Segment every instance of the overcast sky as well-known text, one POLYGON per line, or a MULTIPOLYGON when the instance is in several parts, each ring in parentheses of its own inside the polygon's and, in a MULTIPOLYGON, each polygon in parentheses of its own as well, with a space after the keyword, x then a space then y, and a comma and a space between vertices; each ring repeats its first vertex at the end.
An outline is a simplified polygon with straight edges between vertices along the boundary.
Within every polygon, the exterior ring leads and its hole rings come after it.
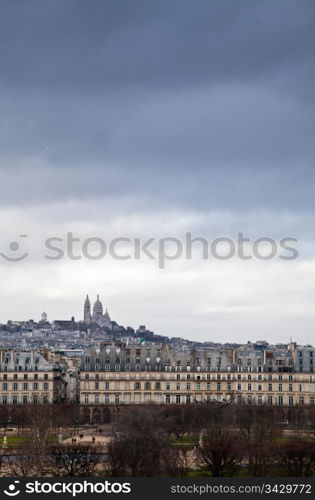
POLYGON ((260 339, 286 343, 291 337, 300 343, 314 343, 315 320, 314 87, 315 6, 313 0, 197 0, 123 0, 27 0, 0 0, 0 252, 15 258, 27 251, 29 256, 19 262, 10 262, 0 256, 0 320, 39 318, 44 309, 50 319, 82 318, 82 305, 87 292, 93 301, 97 293, 117 323, 136 327, 142 323, 157 333, 200 340, 245 342, 260 339), (183 240, 186 231, 209 240, 222 236, 234 239, 239 230, 252 239, 267 236, 279 241, 285 237, 298 238, 299 257, 294 260, 249 260, 202 260, 197 251, 190 260, 169 261, 162 270, 155 261, 146 258, 117 261, 108 256, 95 262, 87 259, 49 261, 44 258, 44 240, 53 236, 64 238, 68 231, 80 238, 76 251, 87 237, 102 237, 107 243, 116 237, 160 238, 173 236, 183 240), (11 242, 17 242, 21 248, 9 248, 11 242))

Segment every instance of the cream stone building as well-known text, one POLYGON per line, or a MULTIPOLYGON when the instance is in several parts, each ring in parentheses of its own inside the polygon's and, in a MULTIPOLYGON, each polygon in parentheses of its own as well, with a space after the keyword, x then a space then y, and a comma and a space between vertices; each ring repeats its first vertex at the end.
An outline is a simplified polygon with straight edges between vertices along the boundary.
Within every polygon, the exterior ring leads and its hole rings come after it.
POLYGON ((105 344, 99 349, 92 349, 86 353, 81 365, 80 382, 80 404, 86 405, 157 404, 185 404, 214 401, 219 402, 230 401, 237 402, 244 401, 249 403, 290 406, 315 404, 315 375, 311 372, 295 371, 292 354, 289 348, 286 352, 257 350, 254 354, 250 349, 192 350, 178 353, 171 345, 136 345, 130 346, 105 344))
POLYGON ((51 355, 49 351, 40 352, 35 350, 29 351, 8 351, 0 350, 0 404, 4 405, 17 404, 51 404, 66 401, 65 367, 49 359, 51 355))
POLYGON ((271 373, 267 374, 222 372, 218 373, 198 372, 183 373, 165 372, 133 372, 127 373, 107 372, 82 372, 80 380, 80 401, 81 405, 136 404, 152 403, 159 404, 186 404, 198 402, 221 402, 233 400, 237 402, 244 400, 249 403, 275 405, 315 405, 315 377, 307 374, 279 374, 271 373))
POLYGON ((274 347, 257 343, 235 348, 220 346, 178 349, 170 343, 156 344, 132 344, 108 342, 84 351, 81 358, 69 357, 48 350, 14 351, 0 350, 0 404, 7 405, 39 403, 79 403, 83 406, 104 406, 138 404, 187 404, 206 402, 225 402, 229 401, 284 406, 315 405, 315 376, 312 365, 314 350, 311 346, 299 346, 295 344, 274 347))

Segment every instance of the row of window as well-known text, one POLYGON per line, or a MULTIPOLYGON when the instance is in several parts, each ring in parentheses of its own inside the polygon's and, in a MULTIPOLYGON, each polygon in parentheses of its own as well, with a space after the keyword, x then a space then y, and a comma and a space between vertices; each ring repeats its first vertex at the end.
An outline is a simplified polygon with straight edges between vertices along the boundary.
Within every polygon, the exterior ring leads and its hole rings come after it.
MULTIPOLYGON (((25 373, 23 375, 23 379, 25 380, 29 380, 27 379, 32 378, 35 380, 38 380, 42 378, 38 373, 34 373, 33 376, 31 374, 25 373)), ((12 378, 9 373, 9 377, 7 373, 4 373, 2 377, 0 376, 1 379, 6 380, 14 378, 12 379, 14 380, 18 380, 22 379, 22 378, 18 376, 18 374, 14 373, 12 378)), ((43 376, 44 381, 45 380, 48 380, 49 376, 46 372, 43 376)))
MULTIPOLYGON (((159 363, 161 360, 161 352, 157 351, 155 355, 152 355, 150 351, 141 354, 141 350, 138 350, 132 354, 126 351, 125 359, 125 363, 130 364, 131 357, 135 360, 136 364, 141 362, 141 359, 147 363, 155 362, 159 363)), ((263 366, 263 358, 259 357, 254 359, 249 356, 247 359, 237 358, 237 366, 250 366, 253 364, 259 366, 263 366)), ((292 366, 294 363, 293 358, 279 359, 269 358, 266 363, 271 366, 274 362, 278 366, 292 366)), ((117 355, 119 352, 113 353, 112 351, 111 356, 109 351, 102 361, 106 364, 109 364, 115 360, 115 364, 121 364, 121 357, 117 355)), ((202 359, 206 365, 218 366, 222 365, 222 357, 208 357, 202 359)), ((197 366, 202 364, 201 358, 196 358, 194 361, 190 360, 180 360, 176 360, 175 365, 180 366, 183 364, 187 366, 195 365, 197 366)), ((85 364, 91 364, 99 365, 101 361, 100 357, 91 358, 87 355, 85 358, 85 364)), ((309 353, 310 362, 312 365, 313 357, 313 352, 309 353)), ((166 358, 165 364, 170 366, 171 360, 166 358)), ((302 359, 302 352, 300 352, 300 362, 302 359)))
MULTIPOLYGON (((218 382, 215 384, 209 382, 207 383, 197 382, 193 384, 190 381, 185 384, 179 382, 171 384, 169 381, 164 384, 166 390, 190 390, 194 389, 199 390, 216 390, 218 391, 223 390, 232 391, 232 383, 223 384, 222 382, 218 382)), ((292 383, 286 385, 282 384, 274 384, 268 383, 268 391, 276 391, 280 392, 285 391, 293 392, 294 389, 303 392, 303 385, 297 383, 295 387, 292 383)), ((140 382, 134 382, 133 384, 134 390, 150 390, 154 387, 157 391, 161 389, 161 382, 144 382, 143 384, 140 382)), ((113 383, 107 382, 96 382, 94 384, 94 390, 110 390, 114 387, 118 391, 120 388, 120 382, 117 381, 113 383)), ((264 384, 256 384, 248 383, 247 385, 238 383, 235 389, 238 391, 246 390, 250 391, 255 390, 261 391, 266 390, 264 384)), ((130 382, 127 381, 123 384, 126 389, 130 389, 130 382)))
MULTIPOLYGON (((305 350, 303 354, 303 351, 299 351, 299 357, 302 358, 304 353, 306 356, 307 352, 305 350)), ((309 353, 309 357, 311 358, 315 357, 313 355, 313 351, 308 351, 309 353)))
MULTIPOLYGON (((173 403, 180 404, 189 404, 194 402, 211 401, 223 401, 222 396, 218 395, 215 399, 210 396, 203 400, 201 395, 193 395, 189 394, 183 395, 156 394, 153 396, 150 394, 141 395, 141 393, 133 395, 129 393, 124 394, 105 394, 102 399, 98 394, 93 395, 85 394, 82 402, 86 405, 93 404, 116 404, 114 405, 137 403, 135 404, 148 403, 156 403, 160 404, 164 403, 169 404, 173 403)), ((296 399, 292 396, 285 398, 282 396, 272 396, 270 395, 266 397, 260 396, 254 399, 251 395, 247 395, 247 403, 267 404, 270 405, 276 404, 281 406, 285 404, 292 406, 296 404, 302 405, 307 404, 315 406, 315 397, 311 396, 307 400, 303 395, 296 399)), ((239 402, 244 401, 241 397, 239 402)))
MULTIPOLYGON (((158 374, 146 374, 144 378, 151 379, 158 379, 156 380, 164 379, 169 380, 173 379, 178 380, 190 380, 194 379, 198 381, 203 379, 208 380, 219 380, 217 381, 225 380, 230 381, 235 380, 242 381, 246 380, 251 381, 280 381, 278 382, 287 381, 292 382, 296 379, 291 375, 272 375, 264 376, 260 374, 256 375, 249 374, 245 376, 241 374, 233 375, 229 373, 227 374, 209 374, 176 374, 166 373, 165 376, 158 374)), ((85 373, 82 377, 86 380, 93 380, 97 381, 110 378, 112 375, 95 373, 96 374, 85 373)), ((130 375, 126 373, 125 377, 119 375, 121 374, 115 374, 115 379, 123 379, 130 380, 130 375)), ((136 374, 135 378, 140 380, 140 374, 136 374)), ((312 376, 310 376, 308 381, 312 383, 312 376)))
MULTIPOLYGON (((20 384, 16 382, 10 383, 4 382, 2 385, 2 390, 5 391, 11 390, 16 391, 21 390, 25 391, 30 389, 28 388, 32 388, 34 390, 40 390, 42 385, 37 382, 31 383, 25 382, 20 384)), ((51 388, 50 387, 49 383, 45 382, 44 384, 43 382, 43 390, 48 390, 51 388)))
POLYGON ((288 396, 288 398, 284 398, 284 396, 278 396, 274 397, 270 395, 267 396, 267 401, 261 396, 257 396, 257 399, 252 397, 251 395, 247 395, 247 403, 254 403, 263 404, 265 401, 269 405, 276 404, 281 406, 287 403, 289 406, 293 406, 296 404, 301 405, 308 404, 315 407, 315 397, 311 396, 306 400, 305 396, 300 396, 295 401, 293 396, 288 396))
MULTIPOLYGON (((132 351, 131 349, 126 349, 125 352, 126 356, 135 356, 140 357, 141 355, 141 349, 136 349, 132 351)), ((94 361, 97 364, 101 363, 100 362, 100 358, 99 356, 93 357, 85 356, 85 362, 90 364, 90 360, 94 361)), ((117 357, 120 353, 120 349, 116 348, 115 352, 111 351, 110 349, 106 349, 106 356, 108 356, 104 359, 110 359, 107 357, 111 354, 117 357)), ((147 349, 145 353, 146 357, 151 357, 151 350, 147 349)), ((161 350, 157 349, 155 353, 156 357, 160 357, 161 355, 161 350)), ((142 354, 144 355, 144 353, 142 350, 142 354)))
POLYGON ((3 405, 12 404, 39 404, 39 403, 43 404, 47 404, 49 401, 49 399, 47 395, 42 395, 42 396, 34 394, 35 395, 23 395, 20 397, 17 395, 12 395, 14 396, 10 397, 7 395, 3 395, 0 401, 1 401, 3 405))
MULTIPOLYGON (((280 372, 293 372, 293 366, 281 365, 276 363, 276 369, 272 366, 265 367, 261 366, 254 367, 250 365, 244 367, 240 365, 236 366, 236 370, 225 366, 225 367, 219 365, 212 368, 209 366, 197 366, 193 368, 189 365, 183 367, 179 365, 165 365, 157 364, 153 365, 149 364, 140 364, 140 362, 132 365, 128 363, 121 365, 120 363, 110 364, 109 362, 104 365, 94 365, 86 364, 82 367, 82 371, 148 371, 182 372, 189 372, 194 371, 198 372, 205 371, 210 371, 253 372, 261 373, 266 372, 270 373, 275 371, 280 372)), ((307 372, 313 373, 314 369, 312 363, 307 367, 301 364, 298 368, 300 373, 307 372)))
MULTIPOLYGON (((155 357, 155 361, 160 362, 161 358, 161 351, 158 349, 154 355, 149 349, 145 352, 138 349, 133 352, 127 349, 125 352, 125 362, 129 364, 131 357, 140 363, 141 358, 148 363, 155 357)), ((103 360, 104 362, 109 364, 111 360, 115 359, 117 364, 121 363, 120 350, 116 350, 116 352, 111 352, 108 350, 103 360)), ((85 359, 85 363, 88 364, 92 363, 96 364, 100 364, 101 360, 99 356, 94 357, 86 356, 85 359)), ((199 365, 202 363, 200 357, 196 357, 194 361, 191 359, 185 359, 183 364, 190 365, 194 364, 199 365)), ((209 366, 212 363, 216 365, 221 365, 221 357, 212 358, 208 357, 206 362, 209 366)), ((165 361, 165 364, 171 364, 171 360, 169 356, 165 361)), ((182 365, 182 360, 176 360, 176 365, 182 365)))
MULTIPOLYGON (((13 369, 16 373, 17 372, 37 371, 35 372, 39 371, 39 367, 36 365, 33 367, 28 367, 26 364, 25 366, 19 365, 15 365, 13 369)), ((12 371, 12 369, 6 365, 3 367, 3 371, 8 372, 8 371, 12 371)))
MULTIPOLYGON (((28 365, 31 363, 31 359, 30 357, 26 357, 24 361, 25 364, 28 365)), ((20 358, 18 357, 17 356, 14 360, 14 364, 17 365, 19 365, 20 361, 20 358)), ((9 364, 11 360, 10 357, 7 356, 4 361, 5 364, 9 364)), ((38 365, 40 361, 40 358, 38 357, 36 357, 34 363, 36 365, 38 365)))

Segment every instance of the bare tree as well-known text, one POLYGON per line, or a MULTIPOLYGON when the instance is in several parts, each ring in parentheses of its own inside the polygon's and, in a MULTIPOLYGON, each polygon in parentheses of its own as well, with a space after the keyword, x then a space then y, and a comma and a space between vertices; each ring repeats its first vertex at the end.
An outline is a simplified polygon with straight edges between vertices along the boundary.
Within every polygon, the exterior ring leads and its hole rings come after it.
POLYGON ((291 441, 278 445, 277 453, 278 463, 283 470, 286 476, 293 477, 311 477, 315 472, 315 443, 302 440, 291 441))
POLYGON ((161 458, 161 465, 163 472, 172 477, 183 477, 187 476, 188 472, 192 470, 194 466, 193 450, 189 447, 169 446, 162 451, 161 458))
POLYGON ((1 424, 5 431, 9 423, 10 418, 9 411, 7 405, 0 405, 0 426, 1 424))
POLYGON ((112 476, 116 477, 120 477, 126 475, 128 467, 128 460, 126 452, 125 444, 125 440, 116 437, 109 443, 108 448, 108 454, 107 452, 108 460, 107 467, 108 471, 112 476))
POLYGON ((253 438, 258 443, 270 443, 281 436, 283 431, 281 422, 279 422, 277 413, 273 407, 269 406, 256 406, 255 411, 255 418, 253 438))
POLYGON ((6 462, 6 458, 7 452, 5 448, 1 448, 3 449, 0 449, 0 475, 2 478, 3 474, 2 475, 3 468, 5 471, 6 462))
POLYGON ((295 430, 297 435, 300 436, 302 431, 305 429, 305 424, 307 420, 307 412, 306 408, 299 406, 295 407, 291 407, 289 412, 288 413, 288 418, 290 426, 295 430))
POLYGON ((313 436, 315 437, 315 408, 309 408, 308 418, 310 427, 310 431, 313 436))
POLYGON ((164 447, 167 440, 160 409, 154 407, 152 408, 133 408, 126 414, 121 415, 117 420, 115 428, 116 432, 109 448, 109 455, 115 468, 125 467, 130 472, 132 476, 153 476, 159 474, 161 452, 164 447))
POLYGON ((200 445, 197 451, 200 466, 210 471, 214 477, 230 476, 234 475, 238 466, 241 462, 243 458, 243 450, 240 442, 234 434, 222 426, 215 425, 203 431, 200 442, 200 445))
POLYGON ((72 428, 74 434, 75 434, 79 425, 80 419, 80 407, 75 404, 71 404, 63 403, 65 404, 54 405, 52 408, 52 415, 54 422, 54 426, 57 428, 72 428))
POLYGON ((271 470, 273 463, 273 450, 270 444, 261 442, 248 442, 245 449, 244 459, 246 460, 249 474, 254 477, 268 476, 271 470))
POLYGON ((253 438, 255 423, 255 406, 244 403, 240 404, 236 409, 236 424, 242 436, 245 441, 250 442, 253 438))
POLYGON ((60 444, 52 447, 50 452, 53 462, 52 467, 52 471, 59 476, 64 477, 68 477, 91 476, 95 474, 97 467, 101 460, 102 453, 101 449, 93 445, 82 443, 80 444, 60 444))
POLYGON ((175 436, 177 440, 181 439, 187 431, 188 426, 185 417, 185 411, 183 406, 177 406, 173 405, 169 407, 166 407, 163 413, 164 419, 164 424, 166 431, 170 436, 173 435, 175 436))
MULTIPOLYGON (((125 466, 125 470, 127 469, 133 477, 149 477, 158 475, 160 471, 160 458, 163 445, 156 435, 153 433, 142 433, 137 434, 132 431, 130 434, 118 437, 111 443, 110 450, 110 461, 114 456, 116 459, 120 456, 120 467, 125 466)), ((116 469, 118 464, 116 460, 116 469)))
POLYGON ((22 445, 14 449, 10 450, 6 458, 6 466, 8 470, 10 475, 17 477, 30 477, 34 476, 38 474, 38 464, 39 458, 34 452, 31 448, 29 444, 25 445, 22 445))
POLYGON ((44 475, 46 472, 46 458, 48 450, 53 438, 57 433, 56 421, 54 417, 53 405, 35 405, 37 404, 26 407, 25 412, 25 419, 28 432, 28 439, 30 440, 33 454, 37 457, 36 466, 37 464, 37 475, 44 475))

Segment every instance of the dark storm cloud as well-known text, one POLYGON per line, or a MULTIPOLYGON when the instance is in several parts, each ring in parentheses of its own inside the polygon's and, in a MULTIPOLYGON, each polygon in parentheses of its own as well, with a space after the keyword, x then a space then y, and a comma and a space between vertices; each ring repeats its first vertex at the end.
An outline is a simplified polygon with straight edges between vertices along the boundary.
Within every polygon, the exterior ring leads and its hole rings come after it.
POLYGON ((24 87, 28 84, 63 87, 67 86, 73 90, 100 90, 110 87, 124 87, 134 84, 143 86, 149 83, 157 85, 181 84, 191 82, 207 85, 210 81, 237 80, 242 81, 297 64, 301 67, 311 59, 315 40, 314 29, 314 6, 311 0, 287 1, 283 0, 254 2, 250 0, 222 1, 199 0, 197 4, 189 0, 154 1, 140 0, 119 1, 115 0, 69 1, 58 0, 34 1, 25 2, 19 1, 2 1, 0 67, 3 81, 11 85, 24 87))
POLYGON ((314 104, 310 82, 314 80, 313 48, 315 44, 314 15, 315 9, 312 1, 158 1, 46 1, 2 1, 0 21, 0 139, 2 203, 16 203, 63 198, 125 196, 131 193, 136 198, 146 195, 159 207, 172 203, 179 206, 243 208, 268 207, 307 208, 312 200, 314 144, 314 104), (19 171, 18 181, 12 177, 12 171, 19 171))

